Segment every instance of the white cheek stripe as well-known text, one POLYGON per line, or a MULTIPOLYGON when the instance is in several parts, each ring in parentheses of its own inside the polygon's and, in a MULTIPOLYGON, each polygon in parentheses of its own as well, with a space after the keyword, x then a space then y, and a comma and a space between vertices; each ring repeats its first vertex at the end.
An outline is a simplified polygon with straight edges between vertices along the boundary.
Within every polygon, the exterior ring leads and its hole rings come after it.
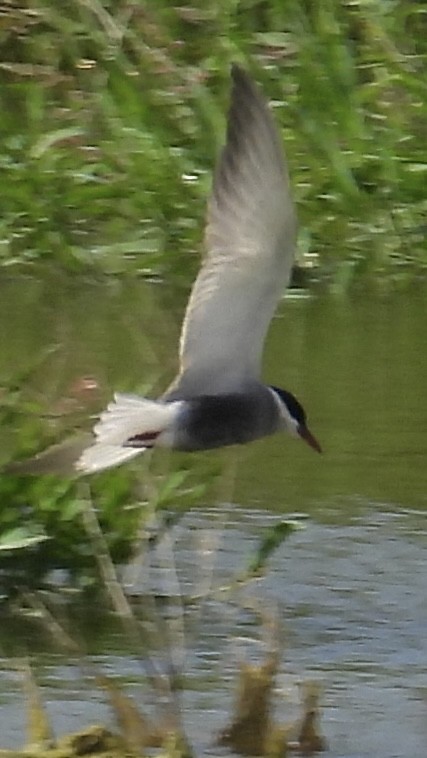
POLYGON ((270 386, 268 388, 274 399, 279 412, 280 417, 283 421, 286 428, 289 433, 296 435, 298 435, 298 423, 291 415, 288 410, 286 406, 283 402, 278 394, 270 386))

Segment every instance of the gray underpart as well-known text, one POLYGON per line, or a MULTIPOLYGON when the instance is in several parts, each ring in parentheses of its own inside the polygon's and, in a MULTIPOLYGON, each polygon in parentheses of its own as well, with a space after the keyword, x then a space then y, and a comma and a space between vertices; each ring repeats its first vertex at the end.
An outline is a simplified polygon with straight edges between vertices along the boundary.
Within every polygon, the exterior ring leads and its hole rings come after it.
POLYGON ((281 420, 279 410, 271 392, 266 386, 259 384, 251 392, 233 393, 218 395, 204 395, 187 400, 176 425, 174 445, 176 449, 188 451, 203 450, 238 444, 243 444, 277 432, 281 427, 281 420))

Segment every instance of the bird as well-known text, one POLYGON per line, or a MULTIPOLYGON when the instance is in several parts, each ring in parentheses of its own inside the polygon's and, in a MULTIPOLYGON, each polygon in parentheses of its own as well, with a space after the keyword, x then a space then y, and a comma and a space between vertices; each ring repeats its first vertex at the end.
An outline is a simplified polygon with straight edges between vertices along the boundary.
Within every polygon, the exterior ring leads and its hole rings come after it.
POLYGON ((95 424, 93 442, 82 453, 74 466, 82 474, 94 473, 125 463, 148 449, 162 447, 191 452, 242 444, 282 431, 303 440, 317 452, 321 452, 320 444, 309 429, 305 409, 290 391, 262 382, 261 373, 263 346, 269 325, 283 291, 289 283, 296 245, 297 223, 286 159, 279 131, 266 98, 245 68, 235 63, 231 66, 231 91, 225 142, 214 169, 211 193, 208 200, 205 233, 205 254, 188 301, 180 337, 178 375, 161 397, 152 399, 130 394, 116 393, 95 424))

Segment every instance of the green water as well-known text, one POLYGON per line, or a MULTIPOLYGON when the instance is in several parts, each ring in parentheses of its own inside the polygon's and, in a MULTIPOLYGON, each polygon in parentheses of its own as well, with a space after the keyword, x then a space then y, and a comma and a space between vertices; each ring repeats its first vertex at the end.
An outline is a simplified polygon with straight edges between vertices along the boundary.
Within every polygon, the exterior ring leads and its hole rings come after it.
POLYGON ((348 298, 321 297, 285 302, 271 332, 267 355, 267 375, 277 383, 289 387, 304 400, 314 432, 321 441, 325 452, 322 457, 310 455, 310 451, 277 438, 267 446, 257 447, 261 461, 262 491, 279 507, 291 497, 299 508, 315 508, 319 514, 337 499, 351 500, 359 497, 380 502, 390 502, 403 507, 426 507, 427 471, 425 465, 427 414, 425 391, 427 379, 427 358, 426 343, 427 325, 426 290, 421 288, 404 294, 381 298, 360 294, 352 300, 348 298))
MULTIPOLYGON (((425 464, 427 417, 425 390, 427 383, 427 289, 421 284, 410 291, 385 296, 360 292, 352 298, 329 295, 289 296, 283 301, 271 328, 266 348, 264 376, 267 381, 294 391, 307 410, 310 426, 325 450, 320 457, 306 446, 282 435, 255 443, 241 451, 234 498, 239 505, 325 513, 338 499, 348 507, 359 498, 393 503, 397 506, 423 508, 426 504, 427 471, 425 464)), ((101 280, 96 283, 79 280, 53 278, 42 280, 3 280, 0 296, 0 382, 4 387, 14 383, 17 376, 29 371, 24 396, 37 398, 47 410, 56 407, 82 377, 93 376, 99 387, 90 406, 90 413, 99 410, 115 389, 137 391, 150 386, 153 393, 160 392, 172 378, 176 367, 179 331, 187 293, 154 283, 101 280)), ((5 430, 1 455, 3 460, 10 456, 10 430, 5 430)), ((216 452, 193 458, 195 467, 215 458, 216 452)), ((226 451, 225 460, 234 454, 226 451)))
MULTIPOLYGON (((2 9, 2 232, 0 243, 1 262, 22 262, 109 273, 147 271, 185 278, 191 251, 198 250, 209 177, 222 138, 231 61, 245 61, 272 102, 284 137, 301 224, 301 255, 314 254, 342 293, 357 285, 357 294, 286 298, 272 324, 265 355, 265 379, 293 391, 303 403, 324 455, 282 435, 244 448, 191 456, 156 454, 159 470, 190 469, 190 484, 207 484, 202 500, 173 532, 175 559, 183 592, 193 593, 214 553, 214 583, 224 583, 247 562, 265 526, 288 513, 308 514, 307 527, 277 550, 266 578, 250 589, 260 603, 275 601, 283 628, 284 656, 278 684, 280 710, 296 703, 299 679, 318 678, 323 686, 322 716, 331 758, 426 758, 425 704, 427 699, 426 594, 427 285, 415 279, 425 264, 425 91, 426 15, 424 2, 310 3, 276 0, 266 3, 173 4, 159 0, 138 12, 138 3, 61 3, 46 0, 29 13, 2 9), (396 280, 413 281, 412 289, 380 296, 378 279, 385 270, 396 280), (360 277, 371 274, 378 282, 364 292, 360 277)), ((15 279, 5 265, 0 272, 0 467, 76 430, 89 427, 114 390, 161 392, 174 375, 180 326, 188 290, 156 283, 60 276, 51 272, 15 279), (84 393, 85 377, 93 378, 96 390, 84 393)), ((86 724, 112 721, 104 697, 85 684, 74 660, 62 655, 33 618, 29 629, 19 615, 9 627, 0 617, 0 748, 22 746, 23 700, 14 657, 30 653, 57 733, 77 730, 86 724)), ((210 736, 226 722, 238 657, 250 657, 261 634, 257 619, 232 603, 210 601, 200 612, 198 632, 187 637, 185 721, 198 753, 217 756, 210 736)), ((101 668, 133 685, 143 680, 134 652, 116 629, 88 609, 85 629, 88 648, 101 668)), ((32 516, 31 497, 43 496, 44 518, 49 523, 49 484, 15 490, 0 472, 0 530, 32 516)), ((152 704, 144 680, 137 701, 152 704)), ((160 575, 159 593, 171 591, 160 575)), ((136 591, 147 593, 142 574, 136 591)))
MULTIPOLYGON (((385 296, 360 292, 352 297, 292 294, 284 300, 270 330, 265 357, 265 378, 294 392, 305 405, 311 427, 325 450, 320 457, 301 442, 281 435, 255 443, 236 454, 233 450, 185 457, 186 465, 194 466, 194 478, 204 478, 212 460, 216 467, 234 468, 234 486, 228 485, 221 500, 208 488, 206 497, 175 530, 175 555, 183 592, 192 592, 204 569, 203 536, 217 532, 214 581, 221 584, 242 567, 262 530, 281 513, 309 514, 308 527, 278 550, 266 580, 252 590, 263 603, 268 597, 279 605, 286 643, 279 690, 296 703, 298 679, 315 677, 324 686, 323 725, 330 746, 328 755, 338 758, 407 758, 425 758, 426 620, 425 598, 427 473, 426 460, 427 419, 426 288, 422 283, 408 291, 385 296)), ((73 388, 86 375, 95 378, 99 388, 87 407, 79 407, 81 424, 88 426, 88 416, 102 407, 115 388, 135 391, 149 385, 159 392, 173 376, 176 364, 176 348, 187 292, 156 283, 50 278, 3 279, 0 286, 0 383, 8 388, 24 374, 23 398, 35 397, 47 410, 76 397, 73 388)), ((203 610, 197 636, 188 636, 185 670, 194 683, 186 698, 186 723, 199 752, 212 755, 208 736, 225 723, 237 653, 251 657, 253 649, 247 640, 259 638, 258 625, 235 607, 215 601, 203 610)), ((59 733, 110 718, 102 697, 84 687, 71 661, 56 654, 49 640, 28 637, 25 649, 37 646, 41 678, 51 717, 59 733)), ((0 747, 19 746, 22 741, 22 697, 8 654, 15 646, 3 633, 0 684, 0 747)), ((118 674, 125 683, 141 676, 133 656, 116 638, 97 628, 91 648, 99 664, 118 674)), ((10 460, 17 437, 16 428, 3 428, 0 449, 2 462, 10 460)), ((183 456, 171 455, 170 467, 182 465, 183 456)), ((138 591, 146 592, 143 575, 138 591)))

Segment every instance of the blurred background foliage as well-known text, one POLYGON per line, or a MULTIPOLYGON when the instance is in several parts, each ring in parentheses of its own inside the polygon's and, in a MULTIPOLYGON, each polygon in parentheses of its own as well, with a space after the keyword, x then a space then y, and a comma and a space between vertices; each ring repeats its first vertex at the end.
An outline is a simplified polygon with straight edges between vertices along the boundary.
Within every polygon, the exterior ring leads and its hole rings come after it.
MULTIPOLYGON (((164 0, 72 0, 61 4, 55 0, 1 1, 0 6, 0 166, 2 181, 0 225, 0 274, 37 277, 55 269, 84 276, 133 275, 188 284, 198 268, 202 243, 202 227, 212 167, 223 137, 231 61, 247 65, 270 99, 283 132, 300 219, 299 262, 313 280, 346 291, 363 280, 408 283, 424 274, 427 260, 426 228, 427 4, 405 0, 198 0, 186 4, 164 0)), ((93 583, 96 572, 90 539, 82 523, 85 496, 77 482, 46 476, 26 478, 11 471, 0 479, 0 556, 9 578, 2 591, 5 598, 20 582, 39 584, 51 569, 67 569, 82 585, 93 583)), ((91 488, 114 561, 128 558, 142 519, 172 503, 188 507, 200 497, 200 489, 182 463, 176 478, 160 475, 148 496, 131 470, 115 471, 100 478, 91 488)), ((47 399, 27 391, 40 360, 35 357, 1 381, 0 419, 6 442, 16 458, 25 458, 73 431, 93 408, 79 387, 72 394, 71 405, 46 418, 47 399)))
POLYGON ((300 253, 305 263, 319 262, 324 272, 345 282, 362 270, 377 274, 387 269, 399 274, 425 266, 426 163, 425 159, 427 11, 425 3, 402 0, 326 0, 321 3, 304 0, 199 0, 189 3, 171 3, 167 0, 72 0, 63 4, 52 0, 4 1, 0 5, 0 60, 2 209, 0 233, 0 258, 3 263, 48 259, 74 270, 94 266, 105 272, 132 270, 145 273, 188 274, 190 251, 197 267, 205 202, 214 158, 221 140, 228 94, 230 61, 246 64, 271 98, 284 134, 301 222, 300 253))

